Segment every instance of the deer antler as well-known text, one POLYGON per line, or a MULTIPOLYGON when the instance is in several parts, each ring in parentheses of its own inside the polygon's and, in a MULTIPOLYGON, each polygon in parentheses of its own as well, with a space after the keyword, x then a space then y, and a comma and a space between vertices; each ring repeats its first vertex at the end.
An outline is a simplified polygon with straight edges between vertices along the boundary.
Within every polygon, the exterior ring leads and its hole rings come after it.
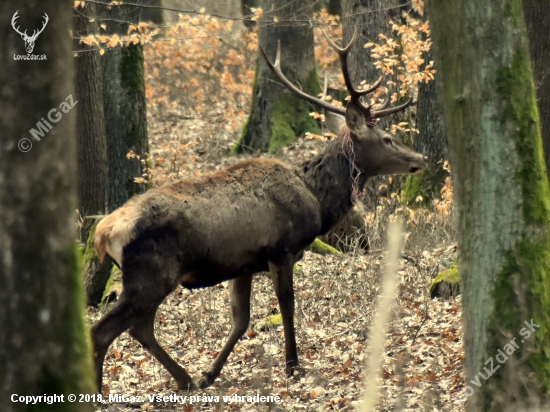
MULTIPOLYGON (((346 47, 342 48, 338 47, 328 36, 323 29, 322 32, 329 44, 335 51, 338 54, 346 88, 350 97, 350 102, 358 107, 367 121, 374 118, 380 118, 397 112, 415 103, 411 97, 405 104, 392 108, 387 108, 390 102, 390 97, 375 111, 370 104, 366 106, 361 103, 361 97, 375 91, 382 83, 383 77, 381 77, 369 88, 365 90, 356 90, 353 85, 350 78, 347 62, 347 57, 351 48, 356 40, 357 29, 355 26, 353 35, 351 40, 346 47)), ((338 114, 345 115, 346 110, 339 106, 335 106, 325 101, 325 91, 321 100, 305 93, 297 87, 285 77, 280 68, 280 40, 278 43, 275 64, 271 63, 265 51, 260 47, 261 52, 266 63, 284 85, 291 91, 303 99, 319 106, 327 110, 338 114)))
POLYGON ((45 20, 41 29, 39 30, 34 30, 33 34, 30 39, 32 40, 36 40, 36 39, 40 33, 44 30, 49 20, 48 14, 44 13, 44 18, 45 20))
POLYGON ((20 26, 16 27, 16 21, 19 17, 18 13, 18 9, 13 15, 11 23, 13 28, 16 32, 22 36, 27 37, 26 30, 23 34, 19 29, 19 27, 20 26))
POLYGON ((24 40, 32 42, 32 41, 37 40, 36 39, 40 33, 44 30, 49 20, 49 16, 45 13, 44 14, 44 20, 42 28, 39 30, 34 30, 32 36, 28 36, 26 32, 27 31, 26 29, 23 33, 19 30, 19 26, 16 27, 17 22, 15 21, 19 18, 18 11, 16 11, 13 16, 11 21, 13 29, 24 38, 24 40))
POLYGON ((261 46, 260 48, 261 52, 269 68, 276 74, 279 79, 287 88, 300 97, 305 100, 322 107, 325 109, 338 114, 345 115, 345 108, 333 105, 323 100, 316 98, 305 93, 299 89, 286 78, 282 72, 280 66, 280 40, 278 43, 275 63, 273 65, 265 52, 261 46))

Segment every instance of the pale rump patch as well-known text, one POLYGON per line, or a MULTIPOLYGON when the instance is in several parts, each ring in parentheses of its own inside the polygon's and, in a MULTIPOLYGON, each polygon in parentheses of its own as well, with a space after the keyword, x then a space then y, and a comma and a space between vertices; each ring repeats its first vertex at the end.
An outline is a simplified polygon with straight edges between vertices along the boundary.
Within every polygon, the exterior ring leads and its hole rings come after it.
POLYGON ((104 262, 105 254, 107 254, 117 262, 119 266, 122 266, 122 251, 125 246, 134 239, 136 235, 135 224, 138 217, 136 205, 128 205, 120 208, 108 216, 98 224, 95 234, 94 243, 100 262, 104 262))

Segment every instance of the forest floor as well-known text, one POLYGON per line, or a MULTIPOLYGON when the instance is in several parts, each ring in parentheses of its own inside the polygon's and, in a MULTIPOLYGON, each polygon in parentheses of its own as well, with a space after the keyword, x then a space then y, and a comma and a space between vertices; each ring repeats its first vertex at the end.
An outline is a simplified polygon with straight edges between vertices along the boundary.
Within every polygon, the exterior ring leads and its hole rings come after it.
MULTIPOLYGON (((193 392, 177 391, 169 374, 141 345, 124 333, 112 345, 105 360, 103 378, 105 403, 97 408, 102 411, 154 410, 217 411, 293 411, 358 410, 364 388, 363 379, 371 326, 375 313, 385 255, 385 231, 391 215, 405 216, 407 242, 400 261, 398 295, 391 309, 391 319, 386 329, 379 395, 378 410, 429 411, 463 411, 465 403, 461 311, 461 297, 430 299, 429 287, 432 280, 455 260, 457 251, 451 202, 433 202, 423 210, 406 208, 399 203, 399 194, 387 191, 392 179, 385 179, 378 188, 382 194, 366 204, 365 214, 371 246, 368 252, 356 247, 349 253, 322 256, 307 251, 299 265, 303 270, 295 276, 296 315, 295 320, 300 367, 293 376, 287 377, 284 371, 284 338, 281 325, 265 328, 266 319, 280 312, 270 278, 260 274, 254 278, 250 327, 231 354, 220 376, 210 388, 193 392), (257 395, 278 397, 276 403, 256 402, 251 397, 257 395), (179 395, 178 401, 158 399, 170 395, 179 395)), ((232 77, 239 80, 231 100, 206 97, 213 89, 226 87, 217 83, 205 84, 201 95, 191 91, 195 77, 176 65, 181 50, 169 48, 169 41, 145 47, 147 77, 148 121, 152 170, 144 172, 144 180, 151 179, 155 186, 186 177, 218 170, 255 155, 230 155, 230 150, 237 140, 248 113, 253 76, 250 61, 256 50, 244 39, 243 62, 234 63, 232 77)), ((155 326, 157 339, 170 355, 196 379, 208 368, 227 338, 231 325, 228 286, 226 282, 213 287, 191 291, 180 287, 160 305, 155 326)), ((292 146, 272 155, 293 165, 320 153, 325 143, 315 140, 304 140, 302 135, 292 146)), ((89 323, 96 321, 108 308, 89 308, 89 323)), ((235 46, 215 53, 229 53, 235 46)))

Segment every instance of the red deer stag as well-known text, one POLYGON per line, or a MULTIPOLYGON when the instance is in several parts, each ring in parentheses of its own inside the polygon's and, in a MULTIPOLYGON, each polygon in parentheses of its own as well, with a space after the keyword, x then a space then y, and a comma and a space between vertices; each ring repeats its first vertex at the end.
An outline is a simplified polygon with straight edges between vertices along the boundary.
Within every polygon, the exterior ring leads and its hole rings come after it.
POLYGON ((328 111, 344 115, 331 117, 332 128, 342 129, 339 137, 329 143, 324 152, 298 168, 291 167, 277 160, 255 159, 241 162, 225 170, 201 177, 179 181, 134 197, 99 223, 95 235, 95 246, 102 261, 107 253, 121 267, 123 274, 123 291, 116 305, 92 327, 97 388, 101 391, 103 361, 108 347, 125 330, 155 356, 174 378, 179 390, 209 387, 219 374, 233 347, 247 329, 250 317, 250 298, 253 273, 270 270, 282 316, 284 329, 287 373, 291 373, 298 364, 294 325, 293 264, 302 257, 304 249, 318 236, 328 232, 352 207, 357 191, 369 177, 384 174, 416 173, 426 167, 426 158, 405 146, 376 125, 376 119, 406 108, 412 101, 392 109, 374 110, 360 102, 361 96, 372 92, 380 83, 368 90, 356 91, 351 84, 345 61, 353 41, 345 48, 340 50, 331 40, 331 45, 339 54, 346 84, 351 100, 345 109, 304 94, 285 78, 280 69, 280 46, 274 64, 262 53, 268 65, 291 91, 328 111), (214 285, 230 279, 230 297, 233 316, 233 324, 228 340, 207 372, 195 383, 185 370, 165 352, 154 337, 154 318, 159 305, 180 284, 187 288, 201 288, 214 285))

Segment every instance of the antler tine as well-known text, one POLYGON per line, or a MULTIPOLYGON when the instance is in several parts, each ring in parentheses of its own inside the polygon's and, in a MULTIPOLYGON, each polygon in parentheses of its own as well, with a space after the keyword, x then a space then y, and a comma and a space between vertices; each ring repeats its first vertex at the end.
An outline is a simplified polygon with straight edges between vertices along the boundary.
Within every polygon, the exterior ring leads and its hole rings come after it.
POLYGON ((44 17, 43 15, 44 20, 42 28, 39 30, 35 30, 34 29, 33 34, 31 37, 31 39, 35 40, 38 36, 45 28, 49 20, 48 14, 44 13, 44 17))
POLYGON ((326 97, 328 89, 328 77, 326 73, 325 74, 324 83, 322 96, 321 99, 321 100, 326 101, 326 97))
MULTIPOLYGON (((411 96, 408 101, 401 105, 388 109, 382 110, 378 110, 373 113, 373 117, 380 118, 397 112, 403 110, 411 105, 416 105, 416 100, 415 102, 411 96)), ((385 102, 383 106, 387 106, 385 102)), ((389 102, 389 97, 387 101, 389 102)))
POLYGON ((370 89, 358 91, 354 88, 349 75, 349 71, 347 63, 347 56, 357 37, 357 26, 355 26, 351 41, 343 48, 338 47, 329 37, 322 28, 322 32, 329 44, 337 53, 339 57, 344 81, 352 102, 361 108, 365 117, 371 117, 370 106, 363 105, 360 100, 361 96, 371 93, 379 87, 383 79, 382 76, 370 89))
POLYGON ((340 114, 345 115, 345 110, 344 108, 332 105, 323 100, 316 98, 305 93, 301 90, 297 88, 294 84, 287 79, 282 72, 280 66, 280 40, 278 44, 275 63, 273 64, 268 57, 266 53, 262 47, 259 48, 265 61, 268 66, 277 76, 282 83, 290 90, 301 98, 312 103, 324 108, 329 111, 340 114))
POLYGON ((19 26, 16 27, 17 22, 16 21, 19 17, 18 13, 18 9, 14 14, 11 21, 12 25, 12 26, 16 32, 22 36, 25 35, 26 37, 26 29, 24 33, 23 33, 19 30, 19 26))
POLYGON ((344 55, 344 56, 348 54, 356 39, 357 29, 355 25, 351 41, 350 41, 346 47, 342 48, 341 48, 335 44, 333 40, 327 35, 325 31, 321 27, 321 31, 331 47, 340 55, 344 55))
POLYGON ((388 96, 385 100, 380 106, 375 108, 373 105, 372 109, 373 111, 378 112, 385 109, 389 106, 391 99, 391 98, 388 94, 388 96))

